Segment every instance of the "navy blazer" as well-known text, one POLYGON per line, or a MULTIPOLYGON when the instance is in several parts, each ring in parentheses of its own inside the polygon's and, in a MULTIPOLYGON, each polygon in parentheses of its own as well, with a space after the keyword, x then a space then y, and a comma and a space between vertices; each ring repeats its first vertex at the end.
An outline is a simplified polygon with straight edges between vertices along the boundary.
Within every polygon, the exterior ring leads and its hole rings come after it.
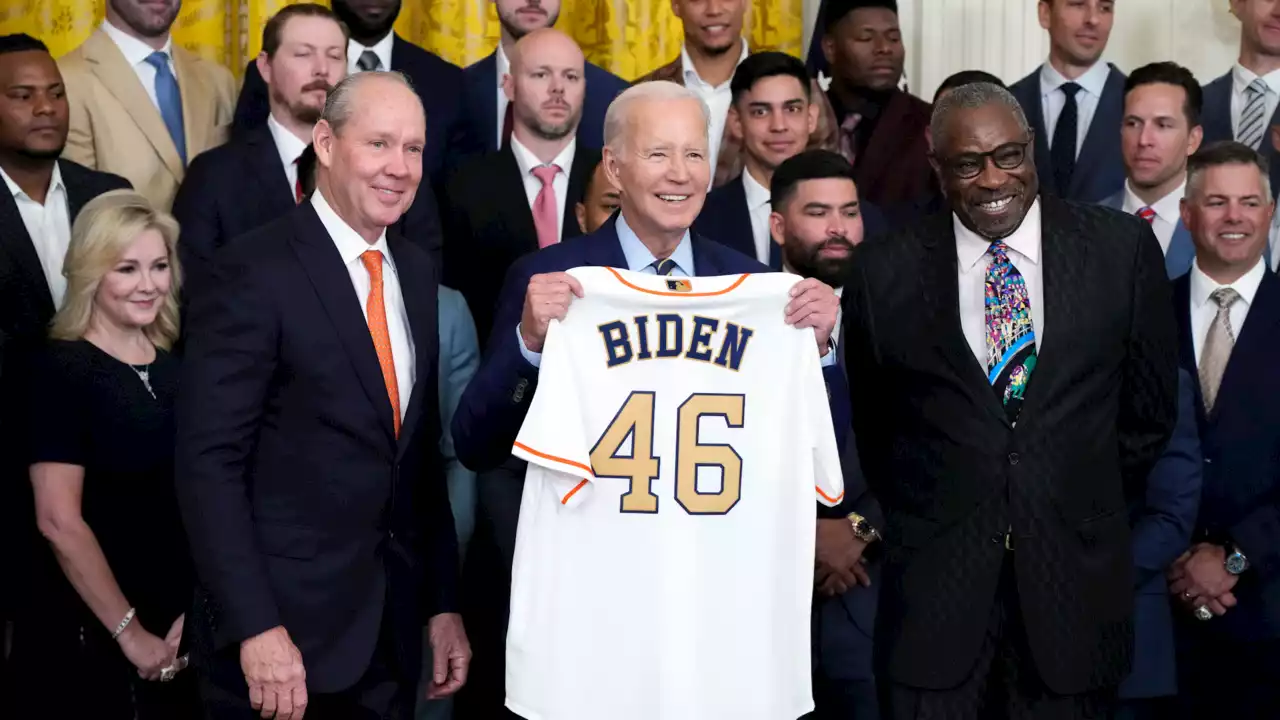
MULTIPOLYGON (((536 389, 538 370, 525 359, 520 349, 517 333, 529 280, 533 274, 563 271, 581 266, 628 267, 617 234, 616 215, 594 233, 566 240, 520 258, 508 271, 499 299, 493 327, 479 371, 465 392, 453 420, 453 437, 456 454, 467 467, 480 472, 496 468, 511 456, 511 450, 536 389)), ((700 276, 769 272, 768 268, 755 260, 694 233, 691 238, 695 268, 700 276)), ((848 425, 848 413, 837 393, 845 388, 839 367, 831 366, 823 370, 833 402, 833 421, 838 429, 848 425)))
MULTIPOLYGON (((500 80, 497 75, 497 50, 463 70, 465 81, 465 112, 467 123, 478 137, 478 152, 495 152, 498 148, 497 94, 500 80)), ((631 84, 589 61, 584 65, 585 97, 577 137, 580 145, 595 149, 603 148, 604 117, 608 107, 615 98, 631 84)))
MULTIPOLYGON (((425 108, 427 120, 427 144, 424 162, 424 173, 436 186, 444 181, 458 159, 476 151, 476 142, 462 116, 459 99, 462 95, 462 69, 396 34, 393 40, 390 69, 404 73, 409 79, 425 108)), ((233 121, 233 136, 265 124, 270 111, 267 88, 256 66, 256 61, 251 60, 245 70, 243 85, 236 106, 233 121)))
MULTIPOLYGON (((1178 277, 1190 271, 1195 257, 1195 248, 1189 231, 1179 218, 1168 248, 1164 253, 1166 271, 1170 279, 1178 277)), ((1123 186, 1120 191, 1102 200, 1099 204, 1116 210, 1124 211, 1125 192, 1123 186)), ((1271 257, 1268 251, 1267 257, 1271 257)))
MULTIPOLYGON (((745 186, 740 176, 709 192, 702 210, 694 222, 693 229, 703 235, 752 258, 757 258, 750 213, 747 203, 745 186)), ((869 201, 860 200, 860 210, 864 225, 864 237, 870 237, 887 231, 887 221, 879 209, 869 201)), ((781 247, 771 241, 768 266, 774 270, 782 270, 782 258, 781 247)))
POLYGON ((394 432, 392 408, 365 317, 337 248, 309 202, 280 218, 235 240, 218 257, 219 292, 197 296, 192 304, 177 412, 176 491, 200 585, 192 618, 196 661, 218 676, 239 675, 238 643, 276 626, 284 626, 306 659, 308 689, 327 694, 351 687, 365 673, 381 635, 390 638, 404 677, 418 678, 423 625, 431 615, 456 611, 457 541, 439 454, 437 270, 423 251, 392 232, 386 240, 396 266, 415 355, 416 378, 398 436, 394 432))
POLYGON ((1203 468, 1197 420, 1195 378, 1184 368, 1179 368, 1178 422, 1168 445, 1149 477, 1144 498, 1130 499, 1130 512, 1135 570, 1134 654, 1131 673, 1120 685, 1120 698, 1131 699, 1172 696, 1178 691, 1173 632, 1173 618, 1165 572, 1171 563, 1188 548, 1195 524, 1202 486, 1203 468))
POLYGON ((1124 107, 1124 88, 1126 77, 1116 66, 1109 64, 1110 70, 1100 99, 1091 121, 1083 145, 1079 150, 1070 188, 1056 188, 1049 147, 1050 139, 1045 128, 1040 82, 1040 66, 1009 88, 1019 102, 1035 134, 1035 160, 1042 191, 1065 199, 1096 203, 1122 189, 1126 177, 1120 141, 1124 107))
POLYGON ((1190 274, 1174 281, 1174 302, 1180 330, 1181 363, 1195 379, 1196 404, 1204 462, 1199 514, 1194 540, 1237 544, 1251 563, 1233 591, 1239 605, 1211 623, 1213 628, 1241 642, 1280 638, 1280 452, 1280 372, 1275 371, 1280 359, 1280 278, 1268 271, 1264 276, 1230 356, 1212 413, 1205 413, 1198 377, 1190 319, 1190 274))
MULTIPOLYGON (((1228 72, 1203 86, 1203 100, 1202 123, 1204 143, 1235 139, 1231 115, 1231 103, 1233 84, 1232 71, 1228 72)), ((1270 127, 1280 123, 1280 107, 1279 106, 1267 124, 1259 150, 1269 163, 1271 188, 1274 193, 1280 188, 1280 155, 1270 141, 1270 127)))

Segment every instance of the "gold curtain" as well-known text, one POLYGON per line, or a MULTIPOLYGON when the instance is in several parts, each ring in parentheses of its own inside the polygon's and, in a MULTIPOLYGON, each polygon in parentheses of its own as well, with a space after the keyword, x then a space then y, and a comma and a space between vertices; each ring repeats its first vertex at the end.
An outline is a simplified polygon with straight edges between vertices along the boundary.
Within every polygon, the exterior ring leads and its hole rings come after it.
MULTIPOLYGON (((669 0, 563 0, 558 27, 573 36, 582 47, 588 59, 625 78, 634 79, 678 56, 682 35, 679 21, 674 18, 669 0)), ((238 77, 247 62, 259 52, 262 25, 276 10, 299 0, 185 0, 174 28, 174 39, 184 47, 228 66, 238 77)), ((401 35, 459 65, 468 65, 492 52, 498 40, 499 27, 491 0, 405 0, 395 28, 401 35)), ((55 56, 66 53, 84 41, 103 19, 105 0, 0 0, 0 34, 24 32, 46 41, 55 56)), ((802 0, 753 0, 746 20, 752 48, 781 50, 802 56, 802 0)))

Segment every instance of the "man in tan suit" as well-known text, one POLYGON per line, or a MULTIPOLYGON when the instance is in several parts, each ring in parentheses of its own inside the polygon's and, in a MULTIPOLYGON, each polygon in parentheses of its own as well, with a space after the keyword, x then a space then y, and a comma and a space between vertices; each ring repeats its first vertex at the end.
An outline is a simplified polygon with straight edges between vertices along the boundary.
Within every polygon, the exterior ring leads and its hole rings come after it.
POLYGON ((123 176, 153 203, 167 210, 184 175, 186 164, 201 152, 225 142, 233 114, 236 86, 228 69, 174 45, 169 31, 180 9, 181 0, 107 0, 105 22, 86 42, 59 60, 70 106, 70 129, 64 157, 95 169, 123 176))

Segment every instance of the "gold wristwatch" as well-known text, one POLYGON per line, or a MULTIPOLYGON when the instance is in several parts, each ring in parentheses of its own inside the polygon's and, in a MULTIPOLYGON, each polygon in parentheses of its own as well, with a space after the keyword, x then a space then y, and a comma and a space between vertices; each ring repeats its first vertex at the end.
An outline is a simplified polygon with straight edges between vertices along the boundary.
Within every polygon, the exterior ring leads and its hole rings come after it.
POLYGON ((865 543, 870 543, 880 539, 880 535, 867 519, 856 512, 847 514, 847 519, 850 521, 853 532, 856 538, 865 543))

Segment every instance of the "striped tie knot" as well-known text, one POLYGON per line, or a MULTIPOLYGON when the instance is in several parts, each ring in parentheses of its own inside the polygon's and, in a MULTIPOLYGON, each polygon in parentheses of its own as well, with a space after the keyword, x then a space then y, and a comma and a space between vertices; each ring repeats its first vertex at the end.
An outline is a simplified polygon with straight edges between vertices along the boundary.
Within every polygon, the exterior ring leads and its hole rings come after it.
POLYGON ((1147 206, 1139 209, 1136 213, 1136 215, 1149 223, 1153 223, 1153 221, 1156 216, 1156 212, 1151 207, 1147 206))
POLYGON ((658 260, 653 263, 653 267, 655 268, 655 273, 662 276, 671 275, 676 266, 675 261, 667 257, 666 259, 658 260))

